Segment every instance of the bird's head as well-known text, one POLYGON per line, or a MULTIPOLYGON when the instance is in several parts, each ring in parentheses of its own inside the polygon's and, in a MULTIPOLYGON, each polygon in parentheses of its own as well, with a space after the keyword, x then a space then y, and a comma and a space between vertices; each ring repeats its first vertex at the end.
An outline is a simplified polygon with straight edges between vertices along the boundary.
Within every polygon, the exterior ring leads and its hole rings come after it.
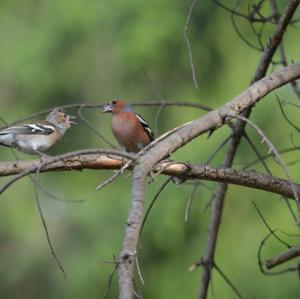
POLYGON ((102 112, 109 112, 115 114, 121 112, 129 112, 133 111, 131 105, 124 100, 122 99, 115 99, 113 100, 102 107, 102 112))
POLYGON ((66 114, 63 109, 59 108, 55 108, 55 109, 51 111, 49 115, 47 116, 46 120, 52 124, 59 129, 62 134, 64 134, 67 129, 70 128, 71 124, 76 124, 76 122, 72 120, 76 118, 77 117, 70 115, 66 114))

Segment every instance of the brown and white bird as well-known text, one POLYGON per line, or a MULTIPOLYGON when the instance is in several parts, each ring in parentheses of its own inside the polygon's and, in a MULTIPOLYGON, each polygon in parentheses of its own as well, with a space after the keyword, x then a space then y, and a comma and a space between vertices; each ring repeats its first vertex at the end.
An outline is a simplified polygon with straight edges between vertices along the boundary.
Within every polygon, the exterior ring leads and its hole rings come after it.
POLYGON ((134 111, 131 105, 122 99, 116 99, 103 106, 102 111, 112 113, 112 122, 111 126, 112 132, 121 147, 122 147, 128 152, 137 153, 154 140, 154 135, 152 131, 146 121, 138 114, 134 111))
POLYGON ((71 125, 75 121, 71 121, 76 117, 68 115, 60 108, 56 108, 48 115, 45 121, 40 121, 33 123, 20 124, 5 128, 0 133, 0 145, 14 148, 24 153, 31 154, 39 154, 44 155, 43 152, 51 147, 58 141, 62 138, 66 131, 71 125))

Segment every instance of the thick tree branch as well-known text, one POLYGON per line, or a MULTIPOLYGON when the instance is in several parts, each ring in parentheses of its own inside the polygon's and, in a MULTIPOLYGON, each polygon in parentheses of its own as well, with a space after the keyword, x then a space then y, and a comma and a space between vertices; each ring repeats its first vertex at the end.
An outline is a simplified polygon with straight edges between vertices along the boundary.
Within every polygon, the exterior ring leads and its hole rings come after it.
POLYGON ((220 108, 210 112, 200 118, 181 127, 170 135, 166 134, 164 138, 156 142, 153 147, 140 158, 139 163, 135 168, 132 186, 132 203, 127 223, 135 222, 134 227, 130 227, 130 233, 127 226, 125 233, 122 250, 119 258, 122 262, 119 268, 119 276, 120 298, 125 299, 132 298, 132 281, 134 265, 134 261, 125 259, 121 253, 136 252, 137 250, 139 231, 132 233, 131 229, 139 230, 143 219, 144 207, 144 202, 145 188, 140 186, 145 186, 146 177, 156 164, 164 158, 196 137, 210 130, 213 130, 223 125, 227 117, 237 115, 246 109, 257 103, 260 99, 273 90, 300 77, 300 64, 296 64, 285 68, 266 77, 255 83, 238 96, 220 108), (141 210, 132 211, 133 207, 141 210), (130 247, 128 244, 128 239, 130 239, 130 247))
MULTIPOLYGON (((134 160, 134 158, 131 154, 124 152, 113 150, 90 149, 85 149, 87 150, 80 150, 73 152, 67 153, 62 155, 40 159, 38 163, 36 163, 33 165, 27 165, 32 167, 27 168, 22 172, 19 173, 3 185, 0 189, 0 194, 1 194, 9 187, 15 182, 23 177, 32 173, 38 173, 49 164, 57 162, 61 160, 67 159, 83 154, 110 154, 119 156, 127 158, 134 160)), ((14 167, 13 164, 12 167, 14 167)))
POLYGON ((134 187, 132 191, 132 199, 128 217, 126 224, 125 231, 125 236, 119 258, 119 299, 131 299, 133 294, 133 283, 134 273, 133 268, 135 264, 137 254, 137 242, 142 225, 144 216, 144 195, 146 188, 146 182, 145 177, 147 174, 143 168, 142 164, 135 166, 132 179, 134 187))
MULTIPOLYGON (((170 176, 178 176, 188 180, 192 180, 196 179, 203 180, 222 182, 258 189, 288 197, 293 199, 293 192, 289 181, 254 171, 237 170, 230 168, 221 167, 217 168, 206 165, 200 165, 188 164, 177 162, 172 163, 168 162, 162 162, 157 166, 157 170, 163 169, 162 174, 170 176)), ((119 169, 129 160, 120 157, 118 158, 103 154, 81 154, 50 163, 47 161, 55 158, 53 157, 44 159, 45 166, 40 169, 40 172, 61 171, 65 171, 91 169, 96 170, 119 169)), ((40 160, 32 160, 28 161, 0 162, 0 176, 9 176, 23 173, 28 171, 28 169, 37 169, 40 165, 40 160)), ((300 196, 300 184, 294 183, 297 192, 300 196)), ((133 169, 132 165, 127 169, 133 169)))

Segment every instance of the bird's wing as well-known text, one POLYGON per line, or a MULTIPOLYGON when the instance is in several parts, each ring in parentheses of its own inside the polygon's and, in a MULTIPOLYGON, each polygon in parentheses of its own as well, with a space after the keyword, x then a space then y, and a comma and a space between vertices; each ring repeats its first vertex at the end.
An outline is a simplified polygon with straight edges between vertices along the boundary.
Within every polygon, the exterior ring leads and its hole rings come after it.
POLYGON ((142 117, 142 116, 137 113, 136 114, 136 115, 144 129, 148 135, 151 141, 153 141, 155 138, 153 131, 151 129, 148 124, 142 117))
POLYGON ((34 123, 30 124, 23 124, 9 127, 1 131, 0 130, 0 135, 13 134, 33 135, 48 135, 52 134, 55 130, 54 126, 50 124, 38 123, 34 123))

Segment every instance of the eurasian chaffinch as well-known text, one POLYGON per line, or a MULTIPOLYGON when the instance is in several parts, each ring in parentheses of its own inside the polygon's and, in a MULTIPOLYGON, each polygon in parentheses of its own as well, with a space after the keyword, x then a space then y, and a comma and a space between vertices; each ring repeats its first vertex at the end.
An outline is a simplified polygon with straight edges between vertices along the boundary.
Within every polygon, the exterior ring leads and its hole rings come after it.
POLYGON ((44 155, 43 151, 47 150, 55 144, 59 140, 60 140, 66 131, 70 127, 72 123, 76 123, 72 119, 76 117, 68 115, 61 109, 56 107, 48 116, 45 121, 40 121, 33 123, 22 124, 13 126, 3 129, 0 133, 0 145, 2 145, 18 149, 20 151, 29 154, 40 154, 44 155))
POLYGON ((103 112, 112 112, 112 122, 111 126, 113 134, 121 147, 125 148, 127 152, 137 153, 154 140, 154 135, 152 131, 147 123, 139 114, 135 113, 131 105, 122 99, 115 99, 105 105, 102 109, 103 112))

